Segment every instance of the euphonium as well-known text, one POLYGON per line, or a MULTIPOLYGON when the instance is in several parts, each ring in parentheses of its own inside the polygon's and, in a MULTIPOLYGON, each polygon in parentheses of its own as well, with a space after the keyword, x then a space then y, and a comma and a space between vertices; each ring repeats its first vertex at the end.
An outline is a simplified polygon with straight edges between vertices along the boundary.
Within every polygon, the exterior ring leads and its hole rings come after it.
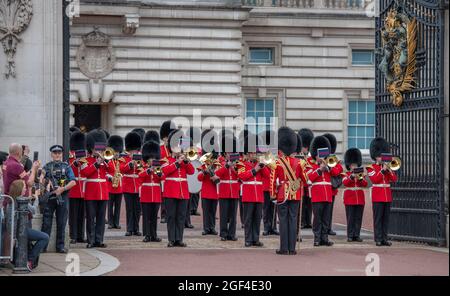
POLYGON ((402 163, 400 158, 398 157, 393 157, 391 161, 387 163, 387 165, 392 171, 396 171, 400 169, 402 163))

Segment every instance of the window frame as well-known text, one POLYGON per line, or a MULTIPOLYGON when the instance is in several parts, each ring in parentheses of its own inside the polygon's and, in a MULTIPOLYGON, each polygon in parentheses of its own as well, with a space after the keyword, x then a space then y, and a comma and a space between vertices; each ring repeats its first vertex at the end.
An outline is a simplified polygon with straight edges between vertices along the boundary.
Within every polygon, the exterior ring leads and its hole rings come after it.
MULTIPOLYGON (((254 118, 256 122, 252 125, 247 122, 247 118, 251 118, 248 116, 248 112, 254 112, 255 114, 259 112, 263 112, 265 116, 263 117, 267 119, 266 112, 268 112, 266 109, 266 102, 268 101, 272 101, 272 111, 271 109, 272 117, 270 118, 276 118, 277 102, 277 97, 275 96, 270 96, 262 98, 257 96, 247 95, 245 95, 244 100, 244 125, 246 130, 250 126, 251 126, 255 127, 257 132, 260 133, 259 128, 260 124, 258 124, 258 118, 254 118), (260 111, 256 110, 256 102, 259 101, 263 101, 264 103, 264 111, 260 111), (253 100, 255 103, 255 109, 251 111, 248 110, 248 106, 249 100, 253 100)), ((272 120, 271 122, 267 123, 264 125, 266 129, 264 130, 267 130, 267 126, 271 126, 274 130, 277 126, 278 122, 272 120)))
POLYGON ((275 61, 274 58, 275 48, 273 47, 249 47, 248 63, 251 65, 274 65, 275 61), (264 62, 262 61, 258 62, 254 61, 251 60, 251 56, 252 50, 261 50, 259 51, 265 50, 269 50, 270 54, 270 62, 264 62))
POLYGON ((245 67, 277 67, 281 66, 282 58, 282 49, 281 42, 269 42, 249 41, 245 41, 245 48, 244 52, 243 63, 245 67), (250 48, 272 48, 272 63, 254 63, 250 62, 250 48))
POLYGON ((359 148, 364 156, 370 153, 370 144, 364 148, 358 147, 358 136, 350 136, 350 131, 349 133, 351 127, 356 127, 354 128, 362 127, 364 128, 373 127, 374 131, 373 137, 368 137, 365 133, 364 138, 366 142, 368 138, 369 139, 373 139, 376 135, 376 124, 375 119, 376 121, 375 114, 376 114, 375 110, 369 113, 367 109, 368 109, 368 103, 373 103, 375 108, 375 100, 371 99, 370 100, 366 99, 347 99, 347 125, 346 129, 347 137, 347 142, 346 144, 348 148, 359 148), (360 112, 357 106, 356 112, 351 112, 350 106, 352 102, 361 103, 365 103, 365 110, 364 114, 366 115, 366 120, 364 124, 359 124, 357 116, 356 123, 350 123, 350 117, 351 113, 358 115, 360 112), (367 114, 373 114, 374 117, 373 124, 369 124, 367 118, 367 114), (356 140, 356 143, 354 147, 350 146, 350 140, 351 138, 356 140))
POLYGON ((368 49, 352 48, 351 51, 351 63, 352 67, 373 67, 375 64, 375 53, 373 49, 368 49), (363 52, 371 52, 372 62, 369 64, 354 64, 354 59, 353 59, 355 50, 356 51, 363 52))

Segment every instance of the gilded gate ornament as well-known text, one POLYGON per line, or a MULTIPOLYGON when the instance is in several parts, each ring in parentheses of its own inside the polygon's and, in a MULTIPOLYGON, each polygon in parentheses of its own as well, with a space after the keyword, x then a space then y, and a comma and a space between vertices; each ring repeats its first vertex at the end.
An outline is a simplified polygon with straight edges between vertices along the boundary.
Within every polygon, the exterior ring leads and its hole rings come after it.
POLYGON ((4 52, 6 56, 6 69, 5 76, 7 80, 11 77, 16 78, 16 73, 15 56, 18 43, 20 43, 21 39, 19 35, 26 30, 32 18, 33 14, 32 0, 0 0, 0 41, 2 44, 4 52))
POLYGON ((387 90, 391 94, 393 104, 398 107, 402 105, 403 101, 403 94, 408 91, 412 90, 415 86, 416 57, 417 35, 417 24, 416 19, 410 18, 398 8, 389 11, 384 21, 384 28, 381 30, 382 48, 378 50, 382 57, 381 61, 378 67, 383 74, 386 80, 387 90))

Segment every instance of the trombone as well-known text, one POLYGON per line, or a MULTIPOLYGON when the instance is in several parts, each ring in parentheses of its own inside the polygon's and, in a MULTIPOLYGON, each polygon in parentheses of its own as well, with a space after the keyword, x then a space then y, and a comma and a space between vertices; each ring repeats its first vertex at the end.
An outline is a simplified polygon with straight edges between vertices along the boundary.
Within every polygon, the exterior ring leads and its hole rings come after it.
POLYGON ((393 157, 392 160, 386 163, 390 170, 395 171, 399 170, 401 168, 402 162, 400 158, 398 157, 393 157))

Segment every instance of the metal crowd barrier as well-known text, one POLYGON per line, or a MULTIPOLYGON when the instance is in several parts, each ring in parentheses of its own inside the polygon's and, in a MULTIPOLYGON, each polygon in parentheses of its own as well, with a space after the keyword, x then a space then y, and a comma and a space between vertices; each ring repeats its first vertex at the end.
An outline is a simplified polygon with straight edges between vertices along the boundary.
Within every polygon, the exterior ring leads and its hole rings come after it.
POLYGON ((0 262, 6 260, 13 261, 15 233, 15 217, 16 213, 15 208, 15 203, 12 197, 7 195, 0 195, 0 262))

